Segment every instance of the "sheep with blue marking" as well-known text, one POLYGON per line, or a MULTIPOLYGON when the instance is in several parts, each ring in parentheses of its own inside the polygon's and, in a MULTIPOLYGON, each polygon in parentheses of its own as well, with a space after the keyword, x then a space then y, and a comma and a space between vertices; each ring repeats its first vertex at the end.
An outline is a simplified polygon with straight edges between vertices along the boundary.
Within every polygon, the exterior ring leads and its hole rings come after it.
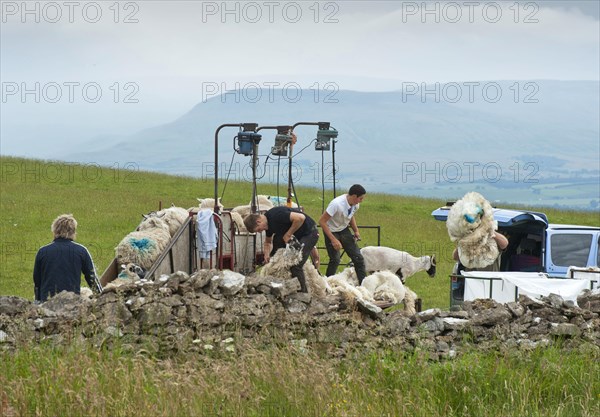
POLYGON ((449 210, 446 226, 451 240, 457 243, 458 258, 465 267, 473 269, 486 267, 493 263, 498 258, 499 250, 495 237, 498 226, 493 217, 493 210, 490 204, 481 194, 474 192, 469 192, 461 199, 455 202, 449 210))
POLYGON ((121 267, 121 271, 115 279, 107 284, 103 289, 108 289, 113 287, 117 287, 128 284, 137 282, 144 278, 146 271, 138 265, 132 263, 126 264, 128 265, 122 264, 121 267))
POLYGON ((132 263, 137 265, 146 270, 150 269, 153 263, 167 246, 171 238, 168 225, 159 217, 149 217, 140 224, 139 229, 130 233, 124 237, 115 249, 118 264, 127 264, 132 263))

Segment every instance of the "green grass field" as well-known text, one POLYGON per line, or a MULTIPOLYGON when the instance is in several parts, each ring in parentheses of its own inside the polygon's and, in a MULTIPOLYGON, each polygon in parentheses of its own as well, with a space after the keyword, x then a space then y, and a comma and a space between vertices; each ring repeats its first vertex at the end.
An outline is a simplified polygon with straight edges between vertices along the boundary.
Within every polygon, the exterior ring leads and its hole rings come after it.
MULTIPOLYGON (((289 347, 241 345, 235 355, 200 355, 159 360, 143 352, 128 353, 75 343, 62 349, 43 344, 0 354, 0 415, 123 416, 489 416, 589 417, 600 415, 600 353, 593 345, 587 350, 565 352, 558 348, 543 348, 528 352, 467 352, 448 362, 430 362, 426 354, 395 352, 356 352, 343 359, 322 358, 316 352, 302 353, 289 347)), ((0 294, 33 298, 32 269, 37 248, 51 241, 50 223, 60 213, 73 213, 79 223, 77 240, 89 248, 100 274, 112 259, 115 245, 138 224, 143 213, 173 204, 187 208, 197 205, 196 197, 210 197, 213 193, 212 181, 139 172, 105 169, 89 166, 1 157, 1 221, 0 294)), ((360 225, 381 226, 381 244, 408 251, 414 255, 438 254, 438 277, 432 280, 422 271, 406 282, 423 300, 423 308, 448 308, 448 275, 452 266, 452 248, 444 223, 433 220, 430 213, 446 201, 369 193, 357 216, 360 225)), ((598 225, 598 213, 548 210, 544 210, 553 223, 598 225)), ((323 203, 320 190, 299 188, 297 194, 308 215, 319 217, 323 203)), ((245 204, 251 199, 249 183, 229 183, 224 199, 225 206, 245 204)), ((364 231, 362 244, 376 244, 374 232, 364 231)), ((259 185, 260 194, 276 194, 275 185, 259 185)))
MULTIPOLYGON (((100 168, 95 165, 81 165, 6 157, 0 157, 1 186, 0 207, 1 213, 0 294, 33 298, 32 272, 35 255, 38 249, 52 240, 50 229, 51 222, 61 213, 72 213, 79 222, 77 240, 90 250, 100 275, 114 258, 114 248, 124 236, 138 225, 144 213, 174 204, 186 208, 198 205, 196 198, 212 197, 214 193, 214 181, 145 172, 100 168)), ((448 308, 448 276, 454 263, 451 258, 454 246, 449 240, 444 223, 434 220, 430 213, 446 203, 441 200, 368 193, 357 215, 357 224, 365 226, 381 226, 381 245, 407 251, 416 256, 436 254, 438 259, 438 278, 430 279, 424 271, 408 279, 407 284, 423 299, 423 308, 448 308)), ((545 210, 552 222, 561 223, 598 225, 598 213, 560 211, 549 209, 545 210)), ((296 188, 298 199, 307 214, 316 219, 320 216, 323 204, 321 190, 314 188, 296 188)), ((226 207, 247 204, 251 197, 251 183, 229 182, 222 200, 226 207)), ((364 229, 361 245, 375 245, 377 241, 376 229, 364 229)), ((260 194, 276 195, 276 186, 272 184, 258 184, 260 194)), ((333 195, 330 190, 326 195, 326 205, 333 195)), ((222 181, 219 186, 220 193, 225 186, 222 181)))

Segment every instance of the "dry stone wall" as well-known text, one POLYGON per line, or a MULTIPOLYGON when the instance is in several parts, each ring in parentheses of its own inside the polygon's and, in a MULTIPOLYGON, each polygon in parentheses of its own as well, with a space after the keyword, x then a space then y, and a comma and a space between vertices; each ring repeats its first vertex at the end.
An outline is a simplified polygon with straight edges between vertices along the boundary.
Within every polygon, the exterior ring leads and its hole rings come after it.
POLYGON ((341 296, 328 296, 321 300, 299 292, 299 281, 252 275, 240 280, 222 271, 202 270, 192 276, 179 272, 152 282, 128 284, 106 290, 89 300, 65 291, 38 306, 23 298, 0 296, 0 350, 17 349, 24 344, 41 342, 57 344, 89 341, 96 346, 118 346, 122 349, 147 352, 154 355, 167 356, 183 352, 200 352, 222 349, 232 352, 236 343, 245 340, 261 343, 287 343, 315 349, 334 356, 343 355, 350 349, 372 349, 389 348, 406 351, 421 349, 430 353, 432 358, 454 357, 467 346, 477 345, 480 349, 529 349, 560 341, 564 348, 585 348, 600 352, 600 291, 587 291, 578 298, 577 306, 555 295, 537 301, 521 295, 518 302, 500 304, 492 300, 478 300, 465 303, 459 311, 432 309, 408 317, 402 310, 386 312, 341 296))

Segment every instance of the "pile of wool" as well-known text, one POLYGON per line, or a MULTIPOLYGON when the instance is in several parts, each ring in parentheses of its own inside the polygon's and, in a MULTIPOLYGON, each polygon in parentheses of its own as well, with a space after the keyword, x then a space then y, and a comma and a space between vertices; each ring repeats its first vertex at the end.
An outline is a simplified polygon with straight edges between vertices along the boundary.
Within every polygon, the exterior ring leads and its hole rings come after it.
MULTIPOLYGON (((290 268, 300 262, 302 258, 302 251, 292 245, 286 245, 286 247, 277 250, 268 263, 261 268, 258 275, 265 276, 271 276, 283 279, 292 279, 290 268)), ((323 299, 328 292, 329 288, 324 278, 312 264, 309 259, 303 266, 303 270, 309 292, 314 297, 323 299)))
POLYGON ((493 210, 490 204, 480 193, 470 192, 451 206, 446 223, 450 239, 457 244, 458 254, 461 262, 465 267, 473 269, 486 267, 493 263, 500 254, 494 236, 497 229, 497 223, 493 217, 493 210))

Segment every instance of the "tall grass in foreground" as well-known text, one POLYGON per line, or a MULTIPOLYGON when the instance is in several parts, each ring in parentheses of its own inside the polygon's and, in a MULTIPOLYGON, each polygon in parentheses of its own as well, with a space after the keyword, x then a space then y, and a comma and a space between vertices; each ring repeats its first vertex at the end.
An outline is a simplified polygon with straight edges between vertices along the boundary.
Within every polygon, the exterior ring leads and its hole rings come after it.
POLYGON ((136 355, 72 345, 59 349, 43 346, 24 348, 13 354, 1 353, 0 386, 8 405, 17 415, 106 416, 338 416, 491 416, 590 417, 600 415, 600 357, 597 352, 586 355, 550 348, 525 352, 491 353, 469 352, 451 361, 432 362, 419 352, 406 355, 396 352, 367 353, 356 352, 347 358, 334 361, 320 358, 312 353, 301 353, 291 348, 270 347, 264 350, 248 346, 238 347, 240 354, 182 357, 159 361, 136 355))

